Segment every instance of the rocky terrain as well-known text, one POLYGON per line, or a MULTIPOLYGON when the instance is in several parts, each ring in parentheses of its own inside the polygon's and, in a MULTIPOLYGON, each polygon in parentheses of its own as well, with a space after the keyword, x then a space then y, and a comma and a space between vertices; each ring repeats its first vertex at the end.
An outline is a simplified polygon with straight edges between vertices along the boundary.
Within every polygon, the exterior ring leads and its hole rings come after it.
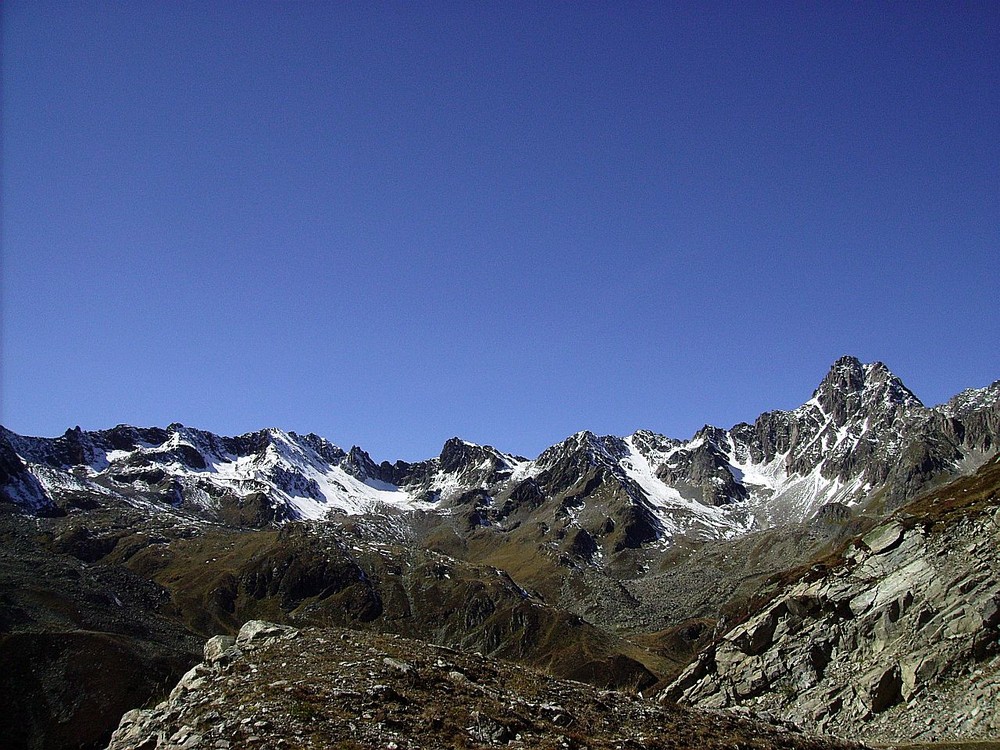
POLYGON ((266 620, 300 629, 346 627, 366 638, 390 633, 495 661, 518 664, 603 689, 660 690, 695 705, 772 711, 815 730, 862 738, 986 737, 998 731, 995 715, 981 706, 993 698, 996 521, 990 510, 1000 433, 1000 381, 928 409, 883 364, 838 359, 806 404, 727 429, 707 426, 685 441, 642 430, 623 438, 580 431, 531 460, 454 438, 427 462, 376 462, 358 446, 345 451, 320 437, 270 429, 230 438, 182 426, 67 431, 61 438, 28 438, 0 428, 0 734, 13 748, 102 748, 124 710, 157 702, 200 657, 205 638, 236 633, 249 620, 266 620))
POLYGON ((960 479, 897 511, 824 561, 785 578, 764 605, 705 649, 665 694, 694 706, 717 708, 739 706, 776 713, 813 730, 886 741, 909 737, 916 740, 996 738, 1000 731, 1000 459, 994 459, 970 477, 960 479))
POLYGON ((475 565, 406 543, 372 519, 346 525, 293 523, 269 530, 245 530, 190 522, 170 515, 151 519, 140 512, 95 510, 86 515, 35 519, 25 525, 23 516, 0 512, 0 531, 5 542, 0 551, 0 688, 6 700, 0 705, 0 735, 18 739, 16 747, 97 747, 123 711, 165 691, 195 662, 202 640, 216 633, 235 632, 249 619, 264 617, 298 626, 331 625, 406 634, 432 642, 533 665, 560 676, 591 681, 602 686, 649 686, 671 666, 667 659, 652 650, 592 624, 531 594, 499 568, 475 565))
POLYGON ((124 716, 108 750, 154 750, 158 748, 398 748, 568 748, 657 750, 671 748, 776 748, 814 750, 852 747, 849 743, 806 736, 777 724, 659 704, 635 694, 598 689, 471 654, 393 636, 334 629, 295 629, 252 620, 243 626, 236 638, 214 637, 205 646, 205 660, 188 672, 163 702, 153 708, 132 711, 124 716))
POLYGON ((104 567, 44 545, 46 519, 29 520, 8 510, 0 509, 0 696, 0 735, 3 747, 96 747, 124 711, 167 689, 192 664, 203 640, 173 618, 169 592, 153 582, 120 567, 104 567))

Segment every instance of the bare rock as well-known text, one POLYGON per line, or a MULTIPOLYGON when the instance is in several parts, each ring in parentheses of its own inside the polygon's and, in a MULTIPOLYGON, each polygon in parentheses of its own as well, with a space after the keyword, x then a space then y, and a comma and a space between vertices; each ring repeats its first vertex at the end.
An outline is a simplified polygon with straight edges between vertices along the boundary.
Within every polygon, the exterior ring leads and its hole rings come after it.
POLYGON ((252 644, 259 645, 265 642, 279 638, 287 638, 294 637, 298 632, 295 628, 259 620, 251 620, 244 624, 241 628, 235 642, 238 647, 245 647, 252 644))
POLYGON ((879 713, 898 703, 902 698, 902 679, 899 665, 895 664, 887 669, 875 671, 866 676, 865 681, 869 707, 873 713, 879 713))
POLYGON ((209 663, 216 663, 226 658, 227 651, 235 645, 236 640, 233 636, 217 635, 209 639, 204 646, 204 660, 209 663))
POLYGON ((904 534, 904 528, 899 522, 891 522, 877 527, 862 537, 862 541, 871 552, 876 555, 886 552, 892 549, 902 541, 904 534))

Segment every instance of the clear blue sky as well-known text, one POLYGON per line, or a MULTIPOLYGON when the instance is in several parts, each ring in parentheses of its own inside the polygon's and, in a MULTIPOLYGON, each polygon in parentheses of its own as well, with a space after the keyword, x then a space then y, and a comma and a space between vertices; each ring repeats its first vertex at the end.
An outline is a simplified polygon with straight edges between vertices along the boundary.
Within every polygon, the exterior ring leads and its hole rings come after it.
POLYGON ((686 438, 706 421, 724 426, 803 402, 840 354, 883 360, 928 404, 1000 377, 1000 252, 1000 2, 855 3, 269 2, 27 2, 3 2, 2 423, 20 433, 52 436, 77 423, 86 429, 179 422, 231 435, 267 426, 320 433, 346 448, 356 442, 380 459, 429 457, 453 434, 529 456, 580 428, 621 435, 642 427, 686 438))

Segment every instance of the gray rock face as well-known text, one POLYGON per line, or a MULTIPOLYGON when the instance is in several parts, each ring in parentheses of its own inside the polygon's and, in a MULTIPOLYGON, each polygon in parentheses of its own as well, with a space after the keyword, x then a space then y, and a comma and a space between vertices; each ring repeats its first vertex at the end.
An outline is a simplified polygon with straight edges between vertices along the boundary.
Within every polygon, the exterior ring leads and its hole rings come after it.
POLYGON ((220 661, 225 658, 230 649, 234 647, 236 643, 236 639, 232 636, 218 635, 211 638, 207 641, 204 647, 204 660, 209 663, 214 663, 220 661))
POLYGON ((14 434, 0 427, 0 500, 12 503, 39 515, 59 513, 59 509, 47 494, 44 488, 16 451, 11 438, 15 438, 14 434))
POLYGON ((691 705, 715 708, 742 706, 755 711, 773 711, 811 729, 874 741, 929 740, 941 737, 987 737, 1000 732, 1000 716, 983 707, 996 705, 1000 695, 1000 460, 994 460, 969 479, 957 481, 858 538, 839 564, 818 575, 806 575, 783 590, 774 600, 701 654, 670 687, 665 695, 691 705))
MULTIPOLYGON (((227 747, 216 740, 209 745, 205 743, 205 734, 177 719, 181 714, 205 702, 205 696, 221 674, 229 670, 233 663, 244 660, 269 644, 281 640, 288 641, 299 637, 300 631, 295 628, 260 620, 251 620, 242 626, 237 637, 213 636, 204 645, 204 661, 196 665, 181 678, 165 700, 152 709, 138 709, 127 712, 123 717, 108 746, 108 750, 128 750, 166 748, 173 750, 185 750, 203 747, 227 747)), ((215 717, 222 719, 216 711, 215 717)))
POLYGON ((874 555, 878 555, 891 549, 900 543, 904 537, 905 533, 904 527, 899 523, 887 523, 877 527, 862 538, 862 542, 874 555))

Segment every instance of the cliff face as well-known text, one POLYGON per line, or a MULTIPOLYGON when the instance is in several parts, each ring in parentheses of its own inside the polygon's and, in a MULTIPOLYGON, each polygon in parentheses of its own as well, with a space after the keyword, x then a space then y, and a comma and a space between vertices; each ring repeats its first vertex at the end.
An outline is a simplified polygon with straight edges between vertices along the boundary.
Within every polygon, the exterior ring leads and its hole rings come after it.
POLYGON ((693 706, 717 708, 743 706, 756 711, 772 711, 812 729, 876 740, 992 737, 1000 730, 1000 550, 1000 461, 994 459, 972 476, 957 481, 906 507, 852 542, 837 556, 804 572, 749 618, 726 632, 696 659, 665 694, 693 706))

